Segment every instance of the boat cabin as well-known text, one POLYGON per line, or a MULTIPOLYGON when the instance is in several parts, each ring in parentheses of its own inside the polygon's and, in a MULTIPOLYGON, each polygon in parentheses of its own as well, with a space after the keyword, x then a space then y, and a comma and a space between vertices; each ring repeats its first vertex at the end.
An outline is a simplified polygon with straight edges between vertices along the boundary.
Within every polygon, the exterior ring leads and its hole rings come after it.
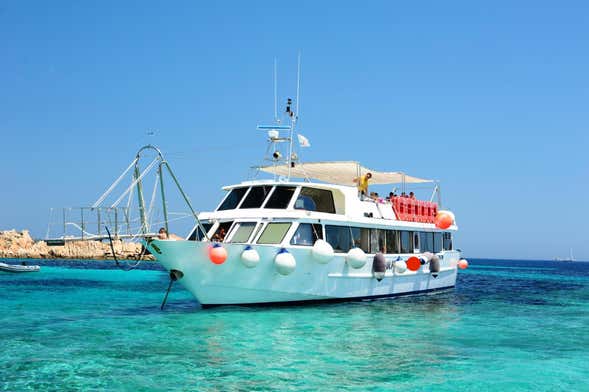
MULTIPOLYGON (((317 239, 323 239, 330 243, 336 253, 343 253, 354 247, 359 247, 367 253, 416 253, 428 251, 435 253, 452 249, 452 236, 450 231, 442 232, 433 225, 433 215, 437 209, 437 204, 400 197, 389 200, 376 200, 360 197, 355 186, 302 182, 284 182, 273 180, 251 181, 223 188, 228 192, 214 212, 202 213, 198 216, 208 237, 214 241, 222 242, 265 245, 302 246, 312 246, 317 239)), ((188 240, 202 240, 205 236, 200 228, 195 227, 188 240)))

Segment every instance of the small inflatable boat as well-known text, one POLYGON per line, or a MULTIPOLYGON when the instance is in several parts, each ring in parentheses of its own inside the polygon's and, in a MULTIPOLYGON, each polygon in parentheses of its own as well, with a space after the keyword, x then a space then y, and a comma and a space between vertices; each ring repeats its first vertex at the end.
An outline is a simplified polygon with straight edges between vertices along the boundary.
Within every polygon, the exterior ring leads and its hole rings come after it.
POLYGON ((0 263, 0 271, 17 273, 20 272, 36 272, 40 270, 40 266, 36 265, 30 265, 32 266, 24 265, 16 265, 10 264, 0 263))

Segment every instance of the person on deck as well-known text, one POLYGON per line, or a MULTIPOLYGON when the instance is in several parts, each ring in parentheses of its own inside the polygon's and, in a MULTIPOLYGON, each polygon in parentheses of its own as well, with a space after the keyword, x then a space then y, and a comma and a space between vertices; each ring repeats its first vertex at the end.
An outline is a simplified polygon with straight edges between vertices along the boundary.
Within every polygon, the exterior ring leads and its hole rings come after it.
POLYGON ((158 239, 159 239, 163 240, 168 239, 168 234, 165 228, 163 227, 159 229, 158 234, 158 239))
POLYGON ((354 182, 358 184, 357 186, 359 194, 362 196, 366 196, 368 193, 368 183, 371 178, 372 178, 372 174, 369 172, 359 177, 354 178, 354 182))
POLYGON ((174 234, 169 234, 165 228, 163 227, 159 229, 158 234, 158 239, 163 240, 181 240, 184 239, 174 234))
POLYGON ((416 199, 414 192, 410 192, 409 197, 411 199, 416 199))

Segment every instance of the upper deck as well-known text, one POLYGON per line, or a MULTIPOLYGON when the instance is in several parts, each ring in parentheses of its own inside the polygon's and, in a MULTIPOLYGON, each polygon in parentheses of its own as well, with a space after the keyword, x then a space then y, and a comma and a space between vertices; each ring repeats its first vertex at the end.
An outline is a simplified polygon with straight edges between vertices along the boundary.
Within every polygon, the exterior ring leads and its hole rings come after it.
POLYGON ((438 207, 436 203, 395 196, 394 200, 360 197, 355 186, 289 181, 261 180, 263 181, 248 181, 225 187, 228 192, 214 212, 201 213, 200 219, 273 218, 299 219, 303 218, 326 219, 337 221, 349 221, 391 225, 416 226, 434 228, 434 220, 438 207))

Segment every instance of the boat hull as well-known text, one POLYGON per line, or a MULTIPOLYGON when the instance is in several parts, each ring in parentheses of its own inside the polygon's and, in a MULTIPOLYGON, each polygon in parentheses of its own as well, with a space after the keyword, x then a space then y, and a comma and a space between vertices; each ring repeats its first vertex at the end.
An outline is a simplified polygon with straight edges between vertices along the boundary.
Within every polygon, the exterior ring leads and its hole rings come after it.
MULTIPOLYGON (((277 246, 253 245, 260 257, 259 263, 254 267, 250 268, 244 265, 240 257, 246 245, 240 244, 222 244, 227 251, 227 259, 220 265, 212 263, 208 256, 210 244, 206 242, 189 241, 155 240, 148 245, 150 250, 167 270, 180 270, 184 275, 179 281, 205 307, 218 305, 293 304, 312 301, 329 302, 390 297, 400 295, 419 293, 451 288, 455 285, 457 272, 456 265, 460 254, 454 250, 441 253, 441 270, 436 276, 429 272, 427 265, 423 266, 417 272, 407 271, 399 274, 392 265, 392 261, 397 259, 397 255, 386 256, 387 267, 383 280, 377 280, 372 272, 372 255, 366 255, 367 261, 363 268, 353 269, 345 262, 345 254, 336 254, 328 264, 321 264, 314 259, 310 247, 293 247, 288 249, 296 261, 296 267, 292 273, 285 276, 278 273, 274 258, 281 248, 277 246)), ((404 259, 410 255, 401 255, 404 259)))
POLYGON ((32 266, 14 265, 10 264, 0 263, 0 272, 20 273, 31 272, 37 272, 40 270, 40 266, 32 266))

